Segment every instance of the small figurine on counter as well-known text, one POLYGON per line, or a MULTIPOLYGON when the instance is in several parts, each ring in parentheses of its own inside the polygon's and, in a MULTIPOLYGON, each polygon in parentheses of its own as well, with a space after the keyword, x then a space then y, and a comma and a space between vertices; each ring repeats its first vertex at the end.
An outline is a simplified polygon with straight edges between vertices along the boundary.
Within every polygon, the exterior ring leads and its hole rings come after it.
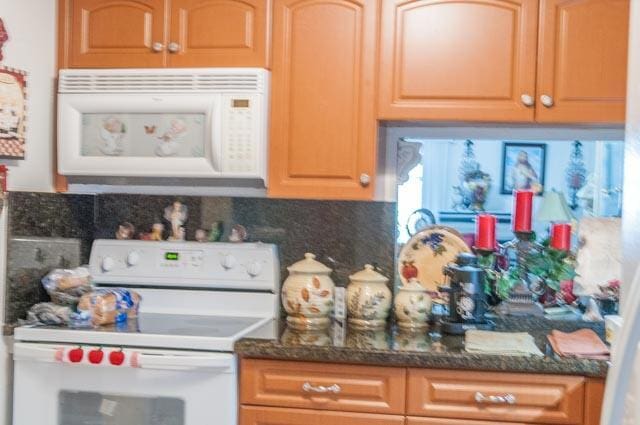
POLYGON ((173 204, 165 208, 164 217, 171 225, 171 233, 168 240, 173 241, 179 241, 184 240, 184 230, 182 226, 184 225, 187 219, 188 215, 187 207, 177 200, 173 204))
POLYGON ((197 229, 195 233, 195 238, 197 242, 207 242, 208 238, 208 236, 206 230, 202 229, 197 229))
POLYGON ((150 239, 152 241, 160 241, 164 240, 162 235, 164 230, 164 225, 161 223, 154 223, 151 230, 150 239))
POLYGON ((128 240, 133 238, 135 232, 135 228, 131 223, 127 222, 124 222, 119 225, 115 235, 117 240, 128 240))
POLYGON ((169 240, 176 242, 184 242, 186 239, 186 232, 185 228, 181 226, 178 230, 178 234, 172 239, 170 238, 169 240))
POLYGON ((233 243, 244 242, 248 237, 248 233, 245 227, 239 224, 237 224, 232 227, 231 232, 229 236, 229 242, 235 242, 233 243))
POLYGON ((219 242, 221 239, 224 231, 223 222, 221 221, 216 221, 211 225, 211 229, 209 233, 208 238, 209 242, 219 242))

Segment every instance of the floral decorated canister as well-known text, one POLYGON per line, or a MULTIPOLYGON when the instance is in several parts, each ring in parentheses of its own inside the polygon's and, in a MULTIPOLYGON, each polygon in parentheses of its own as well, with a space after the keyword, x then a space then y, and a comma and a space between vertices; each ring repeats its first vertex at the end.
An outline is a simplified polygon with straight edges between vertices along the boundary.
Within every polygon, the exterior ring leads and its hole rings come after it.
POLYGON ((431 309, 432 301, 427 289, 415 278, 411 278, 408 282, 400 287, 398 292, 395 297, 394 308, 398 326, 405 329, 413 329, 426 328, 431 309))
POLYGON ((391 305, 392 298, 392 294, 390 290, 387 286, 388 279, 379 273, 375 271, 372 265, 366 264, 364 269, 350 276, 350 282, 347 288, 347 304, 349 325, 360 328, 381 328, 385 326, 391 305))
POLYGON ((298 329, 319 329, 327 327, 330 322, 329 317, 333 310, 335 284, 330 277, 331 269, 315 259, 315 254, 305 253, 305 259, 297 262, 287 268, 289 275, 284 282, 281 293, 281 297, 284 309, 287 313, 287 323, 292 327, 298 329))

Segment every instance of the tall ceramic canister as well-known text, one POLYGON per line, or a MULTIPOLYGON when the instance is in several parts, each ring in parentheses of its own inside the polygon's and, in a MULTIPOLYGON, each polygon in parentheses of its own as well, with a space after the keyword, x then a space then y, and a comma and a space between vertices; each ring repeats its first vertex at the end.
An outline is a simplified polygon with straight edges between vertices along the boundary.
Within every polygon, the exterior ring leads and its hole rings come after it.
POLYGON ((288 267, 289 275, 283 284, 281 295, 283 306, 287 314, 287 323, 292 327, 298 329, 317 329, 326 328, 330 323, 330 316, 333 310, 334 300, 334 283, 330 277, 331 269, 315 259, 316 255, 306 252, 304 260, 299 261, 288 267))
POLYGON ((398 327, 405 329, 421 329, 428 327, 428 320, 432 304, 432 300, 426 288, 415 278, 411 278, 408 282, 400 287, 394 302, 394 309, 398 327))
POLYGON ((375 271, 372 265, 366 264, 364 269, 350 276, 350 282, 347 288, 347 297, 348 321, 352 326, 360 328, 380 328, 384 327, 390 310, 392 298, 392 294, 387 285, 388 279, 381 274, 375 271))

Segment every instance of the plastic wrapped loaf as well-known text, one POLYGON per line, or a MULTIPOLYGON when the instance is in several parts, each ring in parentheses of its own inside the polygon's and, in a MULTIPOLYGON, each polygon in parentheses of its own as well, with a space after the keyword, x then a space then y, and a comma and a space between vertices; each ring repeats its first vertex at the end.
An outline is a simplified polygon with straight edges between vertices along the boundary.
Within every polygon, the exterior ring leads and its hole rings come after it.
POLYGON ((79 267, 74 269, 54 269, 42 279, 42 283, 45 289, 51 298, 52 302, 58 305, 75 307, 81 296, 93 290, 91 283, 91 277, 88 268, 84 267, 79 267))
POLYGON ((123 288, 96 288, 93 292, 85 294, 80 298, 77 309, 81 315, 91 319, 91 323, 95 326, 100 326, 124 322, 129 318, 133 318, 137 317, 141 296, 137 293, 131 290, 123 288))

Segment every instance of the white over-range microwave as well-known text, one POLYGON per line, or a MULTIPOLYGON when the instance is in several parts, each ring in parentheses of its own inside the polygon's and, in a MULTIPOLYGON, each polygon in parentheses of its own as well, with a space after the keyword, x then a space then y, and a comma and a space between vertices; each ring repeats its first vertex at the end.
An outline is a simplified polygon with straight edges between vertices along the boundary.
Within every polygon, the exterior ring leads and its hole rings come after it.
POLYGON ((67 176, 175 177, 249 179, 260 179, 266 182, 267 156, 267 131, 270 74, 267 70, 256 68, 213 68, 209 69, 89 69, 60 71, 58 91, 58 172, 67 176))

